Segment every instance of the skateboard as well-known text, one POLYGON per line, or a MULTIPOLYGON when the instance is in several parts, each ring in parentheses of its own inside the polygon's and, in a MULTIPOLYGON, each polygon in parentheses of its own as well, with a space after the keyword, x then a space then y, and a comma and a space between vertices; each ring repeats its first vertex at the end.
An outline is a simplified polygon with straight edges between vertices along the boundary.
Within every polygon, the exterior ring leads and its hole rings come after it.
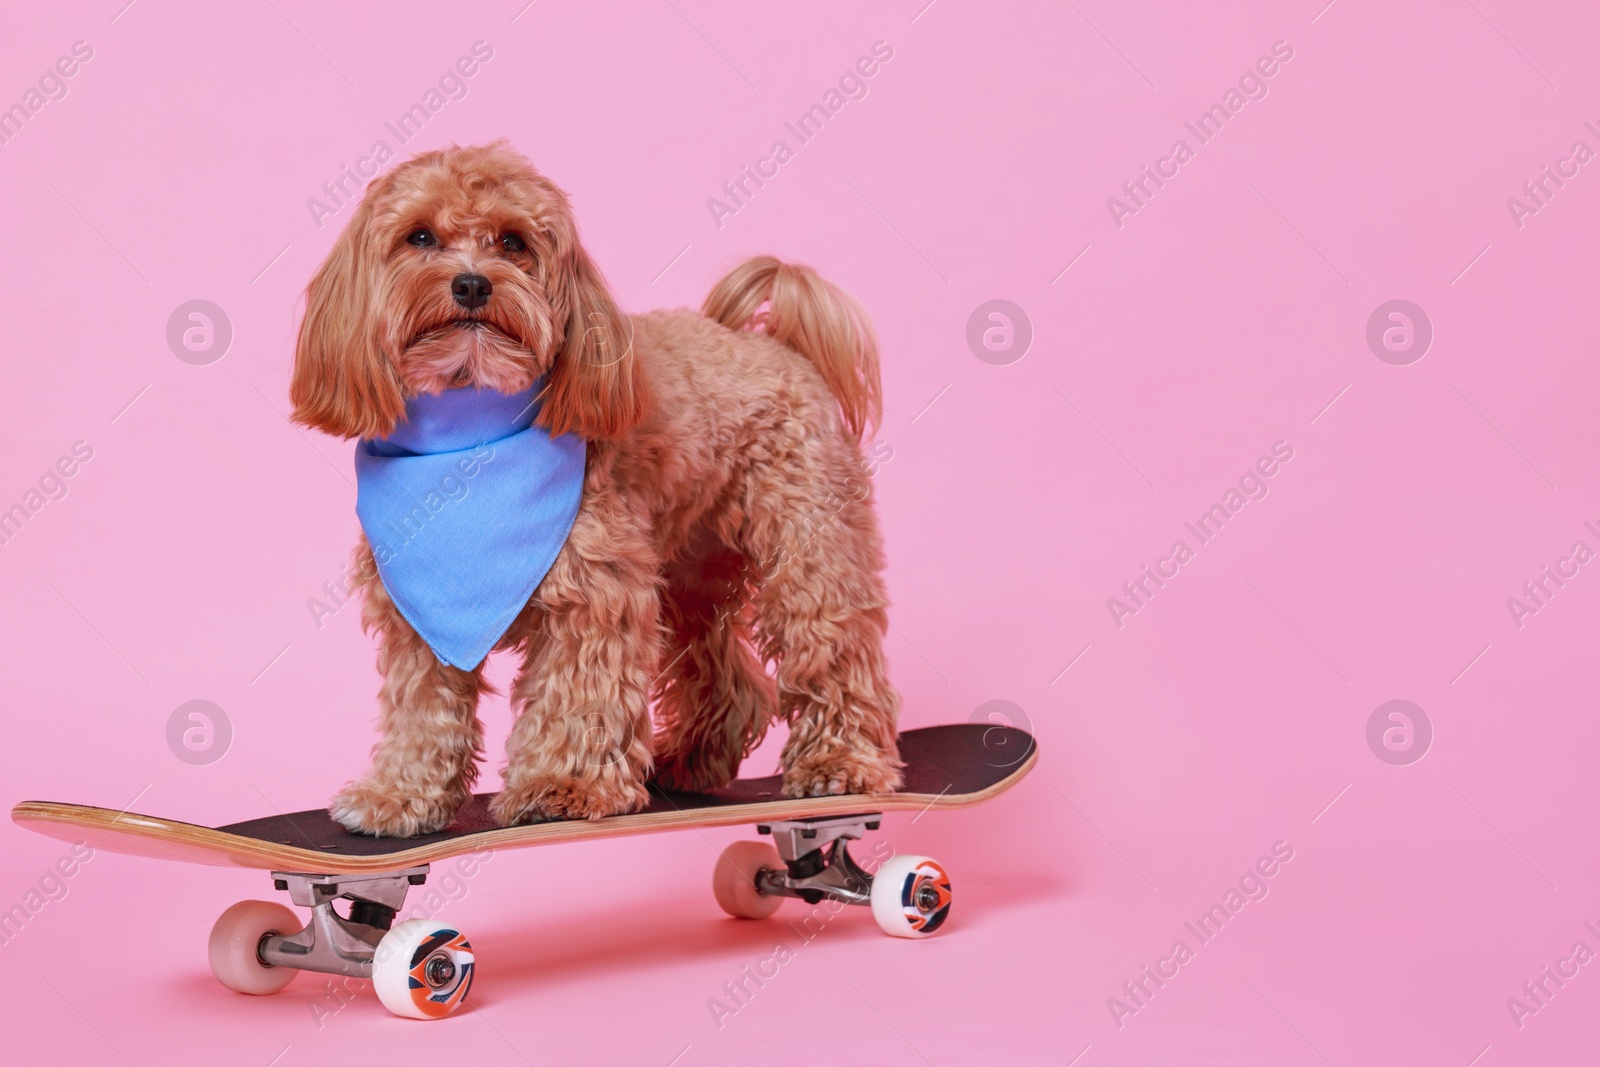
POLYGON ((906 780, 900 792, 784 799, 779 776, 737 780, 713 794, 690 794, 650 788, 650 804, 642 811, 595 820, 546 820, 500 828, 488 813, 493 794, 475 794, 446 830, 407 838, 375 837, 348 832, 322 809, 279 815, 214 828, 98 807, 34 801, 16 804, 12 820, 26 829, 100 850, 201 864, 264 870, 293 903, 312 910, 308 924, 278 902, 244 901, 227 909, 212 929, 207 952, 214 975, 228 989, 259 995, 279 992, 302 970, 370 979, 381 1002, 396 1015, 426 1019, 447 1017, 464 1003, 475 975, 472 946, 456 927, 432 917, 395 921, 411 886, 425 884, 431 863, 498 850, 575 840, 752 823, 773 842, 737 841, 722 852, 713 869, 713 896, 729 915, 749 919, 769 918, 790 896, 813 906, 827 900, 868 907, 883 932, 903 938, 926 938, 945 926, 952 900, 951 879, 943 864, 928 856, 894 855, 869 874, 850 854, 847 843, 879 828, 882 812, 966 807, 986 800, 1017 784, 1037 762, 1037 745, 1028 733, 1011 727, 971 723, 907 730, 898 740, 906 780))

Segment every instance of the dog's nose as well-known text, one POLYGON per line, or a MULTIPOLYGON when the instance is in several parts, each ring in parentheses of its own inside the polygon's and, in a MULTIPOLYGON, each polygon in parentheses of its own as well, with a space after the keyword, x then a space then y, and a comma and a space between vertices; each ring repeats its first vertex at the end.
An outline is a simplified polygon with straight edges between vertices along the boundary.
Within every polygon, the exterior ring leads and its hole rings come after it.
POLYGON ((452 281, 451 290, 454 299, 457 304, 469 310, 473 310, 484 306, 488 301, 492 292, 492 287, 488 278, 478 274, 463 273, 456 276, 452 281))

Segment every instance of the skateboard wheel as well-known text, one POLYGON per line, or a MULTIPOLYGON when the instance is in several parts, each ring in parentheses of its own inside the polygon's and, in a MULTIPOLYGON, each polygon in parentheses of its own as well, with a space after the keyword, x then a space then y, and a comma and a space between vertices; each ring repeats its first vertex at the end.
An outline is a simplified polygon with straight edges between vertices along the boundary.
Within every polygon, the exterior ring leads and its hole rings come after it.
POLYGON ((411 919, 396 924, 386 933, 374 952, 372 980, 374 990, 385 1007, 398 1016, 422 1019, 437 1019, 451 1014, 463 1003, 471 987, 475 967, 472 946, 458 930, 435 920, 411 919))
POLYGON ((882 864, 874 877, 871 893, 871 907, 875 920, 884 932, 893 936, 909 938, 927 937, 938 931, 947 920, 952 899, 951 878, 941 864, 927 856, 902 855, 894 857, 882 864))
POLYGON ((783 897, 760 893, 755 880, 762 868, 784 870, 784 865, 776 849, 767 843, 754 841, 738 841, 728 846, 717 859, 713 874, 713 890, 717 902, 726 913, 737 918, 762 919, 770 917, 781 905, 783 897))
POLYGON ((279 992, 295 978, 299 971, 293 968, 272 966, 262 963, 258 955, 258 947, 264 938, 272 934, 291 936, 301 931, 303 925, 294 911, 280 904, 249 899, 232 905, 217 920, 209 937, 208 956, 213 974, 222 985, 237 992, 254 995, 266 995, 279 992))

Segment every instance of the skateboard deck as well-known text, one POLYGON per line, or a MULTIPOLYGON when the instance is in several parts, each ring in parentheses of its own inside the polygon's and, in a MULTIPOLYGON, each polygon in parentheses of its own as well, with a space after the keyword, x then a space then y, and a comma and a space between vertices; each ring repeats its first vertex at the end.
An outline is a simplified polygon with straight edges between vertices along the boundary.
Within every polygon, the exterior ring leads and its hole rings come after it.
POLYGON ((893 794, 850 794, 798 799, 783 798, 779 777, 740 779, 714 794, 696 794, 650 789, 650 805, 640 812, 594 820, 550 820, 500 828, 488 814, 492 793, 476 794, 446 830, 407 838, 374 837, 348 832, 321 808, 214 827, 91 806, 28 800, 13 807, 12 820, 27 829, 104 851, 219 866, 353 875, 391 871, 490 849, 518 848, 573 840, 854 813, 967 807, 1004 791, 1028 773, 1038 756, 1032 736, 1015 728, 971 723, 913 729, 900 736, 900 755, 906 766, 904 788, 893 794))
POLYGON ((738 780, 715 793, 693 794, 650 788, 650 802, 643 811, 595 820, 547 820, 501 828, 488 813, 493 794, 475 794, 445 831, 405 838, 350 833, 319 809, 213 827, 90 806, 31 801, 14 806, 12 820, 30 830, 104 851, 210 865, 269 870, 275 886, 311 912, 308 924, 280 904, 256 900, 237 903, 216 920, 207 948, 212 971, 224 987, 256 995, 279 992, 302 970, 370 979, 381 1003, 398 1015, 434 1020, 453 1013, 464 1002, 475 975, 474 950, 458 929, 430 915, 398 920, 409 888, 426 882, 430 863, 486 851, 677 829, 753 824, 773 842, 735 841, 723 851, 713 872, 713 893, 724 912, 741 919, 766 919, 790 896, 814 906, 825 900, 869 907, 881 930, 898 938, 924 938, 942 929, 951 910, 950 873, 933 857, 895 854, 868 871, 849 854, 848 843, 880 828, 882 812, 968 807, 1003 792, 1029 773, 1038 757, 1032 736, 1015 728, 972 723, 909 730, 898 738, 906 779, 900 792, 784 799, 779 776, 738 780))

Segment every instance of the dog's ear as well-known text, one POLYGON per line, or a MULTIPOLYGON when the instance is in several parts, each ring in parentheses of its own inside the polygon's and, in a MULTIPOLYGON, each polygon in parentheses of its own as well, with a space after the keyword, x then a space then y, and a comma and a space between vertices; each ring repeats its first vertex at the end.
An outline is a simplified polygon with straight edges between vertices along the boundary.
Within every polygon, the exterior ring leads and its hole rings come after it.
POLYGON ((556 284, 567 313, 565 339, 553 362, 539 420, 554 435, 571 432, 588 439, 617 438, 631 429, 643 418, 645 407, 644 387, 632 343, 631 322, 617 307, 598 270, 573 234, 566 257, 566 266, 556 284))
POLYGON ((308 287, 290 388, 294 422, 340 437, 386 437, 405 413, 404 397, 392 365, 380 349, 374 314, 378 266, 366 244, 372 197, 369 192, 308 287))

